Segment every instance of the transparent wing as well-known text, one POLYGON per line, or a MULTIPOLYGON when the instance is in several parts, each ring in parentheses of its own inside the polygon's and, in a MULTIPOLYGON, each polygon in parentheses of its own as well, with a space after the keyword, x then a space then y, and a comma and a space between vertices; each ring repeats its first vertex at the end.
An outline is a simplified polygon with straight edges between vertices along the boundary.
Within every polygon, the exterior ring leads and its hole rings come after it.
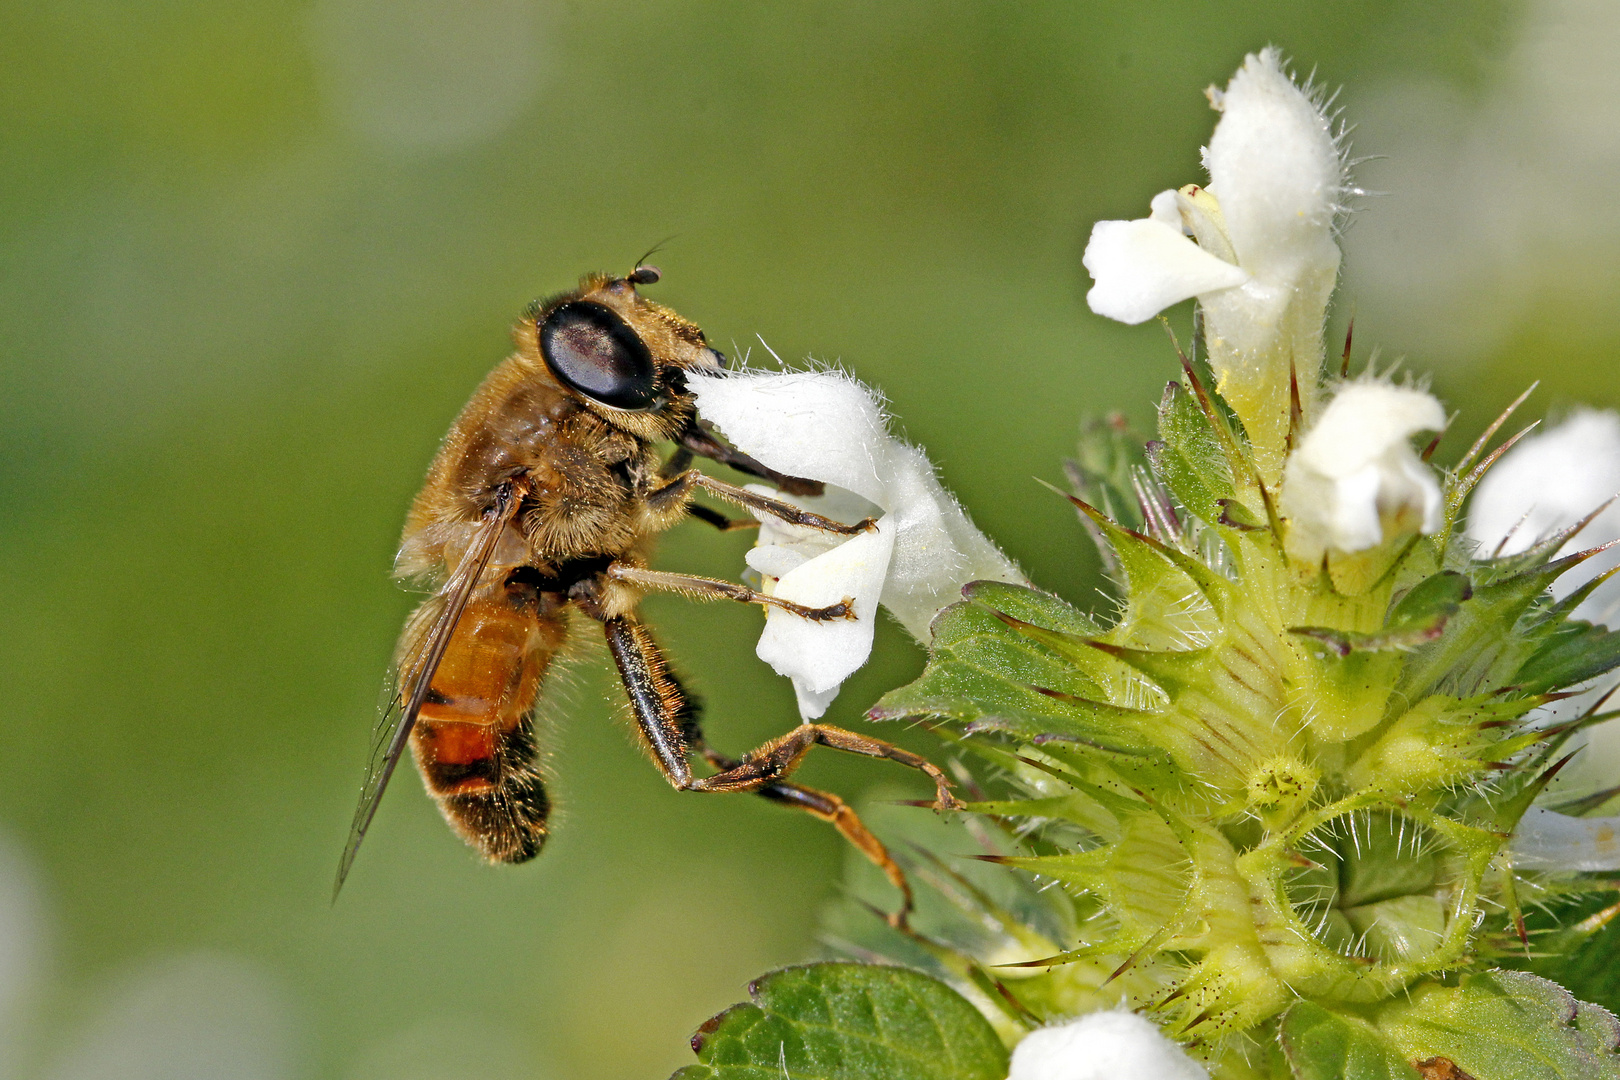
POLYGON ((514 518, 520 500, 510 482, 498 489, 495 503, 485 513, 463 558, 437 595, 412 614, 403 636, 396 667, 396 674, 374 731, 369 763, 353 822, 338 868, 333 891, 334 900, 341 889, 373 819, 382 796, 400 760, 436 672, 462 614, 508 523, 514 518))

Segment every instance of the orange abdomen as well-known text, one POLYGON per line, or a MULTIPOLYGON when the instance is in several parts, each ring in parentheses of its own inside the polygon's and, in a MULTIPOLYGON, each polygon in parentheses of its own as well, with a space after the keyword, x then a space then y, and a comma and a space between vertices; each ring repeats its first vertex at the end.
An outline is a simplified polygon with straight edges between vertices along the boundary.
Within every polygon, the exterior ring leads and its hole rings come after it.
POLYGON ((547 669, 566 638, 567 622, 560 595, 541 593, 514 573, 503 582, 482 588, 468 603, 439 665, 409 741, 424 782, 453 828, 491 861, 521 863, 537 855, 545 839, 549 802, 538 766, 539 753, 532 713, 547 669))

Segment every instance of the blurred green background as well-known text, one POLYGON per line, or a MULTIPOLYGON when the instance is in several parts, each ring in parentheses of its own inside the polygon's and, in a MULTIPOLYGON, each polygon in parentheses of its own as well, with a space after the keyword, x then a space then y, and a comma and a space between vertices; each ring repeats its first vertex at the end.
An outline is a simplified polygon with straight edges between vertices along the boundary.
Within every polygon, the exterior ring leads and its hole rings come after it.
MULTIPOLYGON (((389 651, 412 600, 388 579, 403 511, 447 423, 507 346, 507 326, 526 302, 597 268, 623 271, 660 240, 658 298, 697 321, 728 352, 836 359, 878 387, 978 520, 1039 582, 1089 606, 1097 567, 1069 510, 1031 478, 1055 479, 1082 412, 1122 408, 1143 422, 1174 364, 1159 328, 1110 325, 1086 311, 1080 254, 1093 219, 1142 216, 1153 192, 1202 179, 1196 151, 1214 122, 1200 92, 1268 42, 1341 94, 1370 196, 1345 237, 1348 272, 1335 321, 1355 310, 1357 343, 1430 371, 1469 435, 1532 377, 1544 380, 1535 412, 1563 402, 1620 403, 1614 375, 1620 28, 1604 0, 1337 3, 645 2, 514 0, 134 0, 6 3, 0 38, 0 580, 0 1076, 409 1080, 661 1077, 686 1060, 685 1037, 764 969, 806 957, 845 852, 831 829, 752 799, 703 799, 672 792, 626 736, 598 660, 584 663, 552 756, 561 819, 544 858, 520 869, 485 869, 443 826, 413 773, 394 785, 340 904, 327 903, 389 651)), ((794 723, 791 689, 752 656, 757 614, 654 598, 646 611, 707 703, 715 743, 739 751, 794 723)), ((920 650, 890 625, 828 719, 858 727, 862 708, 919 669, 920 650)), ((661 548, 661 566, 735 577, 749 539, 683 526, 661 548)), ((813 758, 803 775, 850 796, 912 783, 883 765, 813 758)))

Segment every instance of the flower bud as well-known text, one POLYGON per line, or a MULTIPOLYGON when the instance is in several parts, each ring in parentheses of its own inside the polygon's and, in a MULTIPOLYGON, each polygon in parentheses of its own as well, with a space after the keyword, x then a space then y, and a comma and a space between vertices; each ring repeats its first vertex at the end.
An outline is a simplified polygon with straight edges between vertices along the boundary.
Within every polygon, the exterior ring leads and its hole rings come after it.
POLYGON ((1408 440, 1419 431, 1443 429, 1447 418, 1437 399, 1423 391, 1376 382, 1350 383, 1339 391, 1287 461, 1278 509, 1290 522, 1289 546, 1309 562, 1317 561, 1325 549, 1351 553, 1378 546, 1389 534, 1434 533, 1442 524, 1441 493, 1432 471, 1418 459, 1408 440))

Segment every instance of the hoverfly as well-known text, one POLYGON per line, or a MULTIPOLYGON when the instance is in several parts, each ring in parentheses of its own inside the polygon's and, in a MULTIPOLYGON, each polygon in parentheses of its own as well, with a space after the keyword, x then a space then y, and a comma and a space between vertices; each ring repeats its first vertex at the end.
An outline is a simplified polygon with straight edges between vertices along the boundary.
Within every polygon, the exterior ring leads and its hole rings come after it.
POLYGON ((487 377, 451 427, 409 512, 395 570, 400 577, 425 577, 438 588, 408 619, 395 652, 393 692, 378 722, 369 768, 335 884, 340 889, 406 745, 449 825, 490 862, 520 863, 536 857, 547 837, 548 799, 540 769, 533 713, 548 668, 570 638, 594 623, 605 636, 643 743, 671 786, 691 792, 751 792, 829 821, 902 890, 901 923, 912 902, 904 876, 886 849, 839 797, 786 780, 814 744, 903 763, 934 780, 938 808, 959 808, 940 769, 923 758, 885 742, 827 725, 806 723, 736 760, 707 746, 692 703, 635 610, 648 589, 772 606, 815 621, 854 618, 852 600, 812 609, 726 581, 648 569, 653 537, 690 516, 724 529, 748 526, 690 500, 696 490, 788 522, 845 535, 871 529, 871 519, 849 526, 710 477, 689 467, 698 455, 769 481, 786 494, 818 494, 821 485, 775 472, 719 440, 697 417, 684 374, 722 370, 725 360, 696 325, 637 292, 660 279, 656 268, 639 265, 628 276, 588 275, 574 291, 531 304, 514 329, 516 351, 487 377), (694 776, 694 756, 715 771, 694 776))

